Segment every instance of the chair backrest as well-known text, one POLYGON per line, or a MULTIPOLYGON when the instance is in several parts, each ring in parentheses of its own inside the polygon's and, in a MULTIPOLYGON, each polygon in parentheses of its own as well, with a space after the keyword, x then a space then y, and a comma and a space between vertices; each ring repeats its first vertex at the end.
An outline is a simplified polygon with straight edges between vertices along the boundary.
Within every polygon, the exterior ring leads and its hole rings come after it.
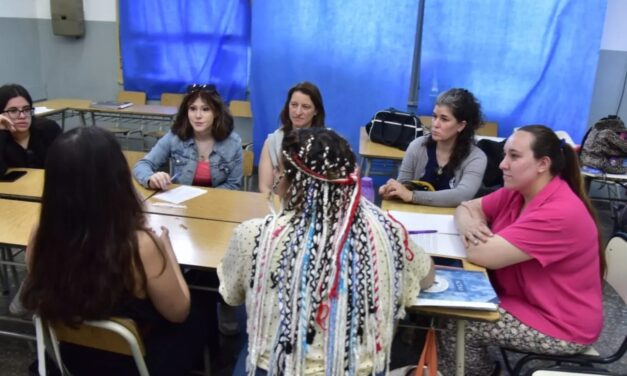
POLYGON ((253 173, 253 166, 254 154, 252 150, 252 144, 249 144, 243 151, 243 189, 248 192, 251 188, 250 183, 253 173))
POLYGON ((184 94, 174 93, 162 93, 160 99, 160 105, 164 106, 168 106, 179 107, 184 98, 184 94))
POLYGON ((136 105, 142 105, 146 104, 146 92, 130 91, 120 91, 117 97, 117 101, 122 102, 130 102, 136 105))
POLYGON ((229 109, 233 117, 237 117, 252 118, 251 106, 249 101, 232 100, 229 105, 229 109))
POLYGON ((38 352, 40 356, 40 343, 46 343, 41 337, 45 332, 53 346, 53 352, 60 369, 65 370, 59 348, 59 342, 64 342, 125 355, 133 357, 140 375, 148 375, 147 367, 144 360, 145 348, 136 324, 133 320, 125 318, 112 318, 108 320, 85 321, 76 328, 69 327, 64 324, 47 322, 36 316, 35 320, 38 333, 38 352))
POLYGON ((623 233, 615 233, 609 241, 606 247, 605 252, 608 267, 606 280, 617 292, 620 295, 624 302, 627 302, 627 234, 623 233))

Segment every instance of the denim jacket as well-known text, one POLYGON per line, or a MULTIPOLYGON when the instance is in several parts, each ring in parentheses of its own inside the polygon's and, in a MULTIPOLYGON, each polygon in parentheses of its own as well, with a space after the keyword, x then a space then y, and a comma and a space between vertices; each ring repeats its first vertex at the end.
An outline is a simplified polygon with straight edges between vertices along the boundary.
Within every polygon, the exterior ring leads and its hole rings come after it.
MULTIPOLYGON (((148 154, 133 167, 133 174, 137 181, 144 186, 148 188, 148 178, 170 161, 170 176, 177 176, 174 182, 180 184, 191 185, 193 181, 198 159, 198 154, 194 139, 182 140, 172 132, 169 132, 159 140, 148 154)), ((211 183, 214 188, 232 189, 236 190, 240 188, 243 171, 242 161, 243 155, 240 135, 232 131, 228 138, 220 142, 215 142, 209 160, 211 171, 211 183)))

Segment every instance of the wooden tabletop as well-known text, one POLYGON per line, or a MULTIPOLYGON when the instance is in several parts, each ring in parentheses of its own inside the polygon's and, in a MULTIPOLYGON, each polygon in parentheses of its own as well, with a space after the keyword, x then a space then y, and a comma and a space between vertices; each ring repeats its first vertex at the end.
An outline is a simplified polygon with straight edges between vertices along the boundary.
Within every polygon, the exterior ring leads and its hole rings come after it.
MULTIPOLYGON (((267 195, 255 192, 249 192, 223 189, 209 188, 201 188, 208 192, 180 204, 185 208, 178 208, 165 206, 153 205, 156 203, 163 203, 164 201, 159 200, 153 196, 145 202, 145 211, 149 213, 173 215, 177 216, 221 221, 239 223, 249 219, 263 217, 270 213, 269 204, 267 195)), ((176 188, 178 184, 173 184, 171 189, 176 188)))
MULTIPOLYGON (((26 171, 26 174, 13 182, 0 182, 0 197, 34 201, 40 201, 43 193, 45 170, 41 169, 23 168, 11 168, 7 171, 26 171)), ((145 152, 123 151, 130 169, 135 163, 145 155, 145 152)), ((143 201, 153 195, 155 191, 147 189, 137 183, 135 179, 131 178, 134 186, 143 201)))
POLYGON ((365 157, 379 159, 385 159, 402 160, 405 152, 399 149, 381 144, 370 141, 364 126, 360 128, 360 133, 359 152, 360 156, 365 157))
POLYGON ((0 244, 10 246, 25 247, 28 242, 30 233, 34 225, 37 221, 39 217, 40 207, 40 203, 16 200, 0 199, 0 211, 3 215, 0 215, 0 244))
MULTIPOLYGON (((205 220, 153 214, 148 214, 147 218, 150 227, 159 232, 162 225, 169 229, 171 241, 179 264, 200 268, 216 268, 227 248, 230 237, 237 224, 228 222, 205 220)), ((8 246, 25 247, 27 246, 31 230, 38 221, 41 203, 16 200, 0 199, 0 244, 8 246)))
POLYGON ((215 269, 218 265, 227 249, 233 229, 238 225, 237 223, 189 218, 165 215, 151 214, 147 215, 149 225, 159 233, 161 226, 166 226, 170 232, 170 236, 177 259, 179 264, 197 268, 215 269))
POLYGON ((135 105, 122 109, 110 109, 94 108, 90 107, 92 100, 59 98, 34 103, 34 107, 45 107, 56 111, 64 109, 67 109, 84 112, 105 113, 117 113, 131 115, 153 116, 170 117, 174 117, 179 109, 173 106, 149 105, 135 105))
POLYGON ((18 168, 11 168, 7 171, 26 171, 27 173, 13 182, 0 182, 0 197, 12 198, 17 199, 36 201, 40 200, 43 192, 44 176, 44 169, 18 168))

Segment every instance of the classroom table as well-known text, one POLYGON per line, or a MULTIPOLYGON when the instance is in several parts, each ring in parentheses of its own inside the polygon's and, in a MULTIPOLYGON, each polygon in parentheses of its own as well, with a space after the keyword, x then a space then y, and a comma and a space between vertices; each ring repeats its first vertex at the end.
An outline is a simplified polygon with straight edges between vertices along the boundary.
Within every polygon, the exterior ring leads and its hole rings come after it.
MULTIPOLYGON (((162 225, 168 228, 173 247, 179 264, 191 267, 205 269, 216 269, 227 247, 230 238, 236 223, 154 214, 146 214, 148 226, 159 232, 162 225)), ((0 245, 23 248, 27 246, 30 232, 39 219, 40 203, 27 201, 0 199, 0 210, 3 214, 0 218, 0 245)))
POLYGON ((361 127, 360 130, 359 153, 361 160, 361 164, 360 168, 363 176, 369 176, 372 162, 373 159, 383 159, 396 161, 397 165, 402 159, 405 152, 400 149, 373 142, 370 140, 366 132, 365 127, 361 127), (365 169, 363 168, 365 163, 365 169))
MULTIPOLYGON (((0 182, 0 197, 32 201, 40 201, 43 193, 45 170, 41 169, 23 168, 11 168, 7 171, 19 170, 28 172, 14 182, 0 182)), ((137 181, 131 177, 134 186, 141 199, 144 200, 155 194, 155 191, 143 187, 137 181)), ((132 168, 136 161, 142 158, 145 152, 123 151, 125 157, 130 168, 132 168)))
POLYGON ((34 103, 34 107, 45 108, 37 110, 38 116, 46 116, 58 113, 62 113, 61 127, 65 130, 65 120, 67 116, 66 112, 71 111, 78 112, 81 117, 82 124, 86 126, 85 113, 91 114, 92 120, 92 125, 95 125, 95 116, 99 114, 102 115, 109 115, 118 116, 124 119, 136 119, 145 120, 149 118, 154 120, 172 122, 177 113, 178 108, 173 106, 149 105, 133 104, 135 105, 122 109, 114 109, 94 108, 90 107, 92 100, 59 98, 34 103))
MULTIPOLYGON (((180 207, 166 206, 170 204, 160 200, 154 196, 145 201, 145 212, 152 213, 194 218, 239 223, 249 219, 264 217, 270 213, 270 202, 267 195, 262 193, 212 188, 194 187, 204 189, 206 193, 181 203, 180 207)), ((178 184, 172 184, 172 189, 178 187, 178 184)))
MULTIPOLYGON (((452 308, 430 307, 414 307, 410 309, 417 312, 452 318, 457 321, 456 342, 456 376, 464 376, 465 332, 466 321, 470 320, 477 321, 488 321, 493 322, 499 320, 500 316, 497 311, 486 311, 452 308)), ((388 200, 383 200, 381 207, 387 211, 392 210, 431 214, 454 214, 455 208, 445 207, 434 207, 422 205, 410 204, 398 201, 388 200)), ((464 269, 481 271, 486 272, 485 268, 473 264, 465 260, 462 260, 464 269)))

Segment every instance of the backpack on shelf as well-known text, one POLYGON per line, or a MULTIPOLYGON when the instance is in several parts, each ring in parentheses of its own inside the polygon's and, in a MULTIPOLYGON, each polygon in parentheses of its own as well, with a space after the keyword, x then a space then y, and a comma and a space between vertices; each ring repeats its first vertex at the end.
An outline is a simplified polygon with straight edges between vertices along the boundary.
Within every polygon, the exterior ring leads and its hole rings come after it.
POLYGON ((422 136, 423 132, 422 125, 418 116, 414 114, 397 110, 393 108, 385 110, 379 111, 375 114, 370 122, 366 126, 366 131, 371 141, 398 148, 402 150, 406 150, 410 143, 418 137, 422 136))
POLYGON ((627 130, 621 118, 615 115, 610 115, 599 120, 587 133, 583 140, 580 159, 583 165, 598 169, 605 173, 616 174, 625 174, 627 170, 625 163, 627 158, 627 130))

